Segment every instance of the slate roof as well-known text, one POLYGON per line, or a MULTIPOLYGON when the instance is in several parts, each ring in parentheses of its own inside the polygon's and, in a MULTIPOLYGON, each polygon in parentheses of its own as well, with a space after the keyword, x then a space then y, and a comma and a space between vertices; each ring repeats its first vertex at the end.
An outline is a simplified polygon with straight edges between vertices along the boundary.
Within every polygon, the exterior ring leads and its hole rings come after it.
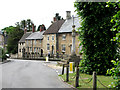
POLYGON ((44 35, 47 34, 56 34, 58 32, 62 25, 65 21, 66 20, 59 20, 55 22, 51 25, 49 27, 45 32, 44 35))
POLYGON ((45 31, 40 32, 40 31, 36 32, 35 32, 30 35, 25 39, 28 40, 34 40, 35 38, 35 40, 39 39, 43 39, 43 34, 45 31))
MULTIPOLYGON (((73 23, 73 18, 70 19, 65 21, 58 32, 59 33, 65 33, 72 32, 73 28, 72 29, 73 23)), ((81 27, 80 22, 79 24, 80 20, 79 18, 74 18, 74 22, 75 28, 76 31, 78 27, 81 27)))
POLYGON ((26 35, 25 33, 19 41, 20 42, 24 43, 26 38, 32 33, 30 32, 26 32, 26 35))

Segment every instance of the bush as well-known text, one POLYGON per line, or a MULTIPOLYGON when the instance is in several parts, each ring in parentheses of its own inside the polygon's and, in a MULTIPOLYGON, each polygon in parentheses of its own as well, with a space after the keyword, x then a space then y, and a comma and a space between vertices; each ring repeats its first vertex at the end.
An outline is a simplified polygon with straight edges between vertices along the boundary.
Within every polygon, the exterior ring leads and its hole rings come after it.
POLYGON ((107 72, 107 74, 109 74, 113 76, 113 77, 116 81, 111 83, 110 88, 113 88, 120 89, 120 61, 119 60, 113 61, 115 60, 110 61, 114 64, 114 67, 112 69, 108 69, 107 72), (114 85, 116 86, 113 86, 114 85))

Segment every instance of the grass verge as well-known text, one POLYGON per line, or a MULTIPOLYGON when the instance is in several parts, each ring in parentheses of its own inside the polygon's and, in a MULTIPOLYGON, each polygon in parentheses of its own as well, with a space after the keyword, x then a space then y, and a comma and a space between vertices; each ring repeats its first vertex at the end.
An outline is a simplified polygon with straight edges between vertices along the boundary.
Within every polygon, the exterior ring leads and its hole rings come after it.
MULTIPOLYGON (((79 87, 77 88, 93 88, 93 81, 92 79, 90 83, 85 83, 88 82, 89 82, 92 77, 92 75, 91 75, 80 73, 79 83, 79 87)), ((109 87, 109 86, 111 83, 111 82, 115 81, 111 76, 97 75, 97 79, 101 81, 103 85, 100 84, 97 80, 97 88, 106 88, 103 86, 104 85, 108 87, 109 87)), ((70 73, 69 76, 69 82, 66 82, 69 84, 75 87, 75 73, 70 73)), ((65 82, 66 78, 66 74, 62 75, 58 75, 61 77, 62 77, 65 82)))

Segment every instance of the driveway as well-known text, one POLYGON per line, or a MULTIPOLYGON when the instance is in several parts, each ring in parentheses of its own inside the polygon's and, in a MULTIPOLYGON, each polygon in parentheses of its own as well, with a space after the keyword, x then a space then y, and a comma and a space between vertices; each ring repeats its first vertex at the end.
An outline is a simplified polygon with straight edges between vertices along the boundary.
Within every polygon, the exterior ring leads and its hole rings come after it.
MULTIPOLYGON (((0 65, 0 71, 2 68, 2 88, 70 88, 70 86, 69 86, 61 80, 60 79, 54 69, 51 68, 46 65, 45 62, 41 61, 37 61, 23 60, 11 60, 13 61, 0 65)), ((1 84, 1 80, 0 78, 0 82, 1 84)))

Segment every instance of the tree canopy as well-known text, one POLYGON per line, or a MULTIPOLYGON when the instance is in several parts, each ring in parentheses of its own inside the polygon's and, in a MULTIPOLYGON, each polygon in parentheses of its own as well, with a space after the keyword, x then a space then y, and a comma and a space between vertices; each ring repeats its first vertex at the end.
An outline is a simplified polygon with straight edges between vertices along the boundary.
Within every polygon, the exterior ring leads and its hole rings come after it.
POLYGON ((81 66, 84 67, 80 70, 83 72, 90 74, 92 74, 93 71, 95 71, 99 74, 106 74, 107 69, 112 67, 113 65, 110 61, 116 59, 116 52, 117 46, 116 41, 111 41, 111 39, 115 36, 117 32, 115 31, 111 31, 111 29, 114 24, 115 23, 111 23, 111 18, 112 20, 113 15, 115 15, 119 9, 118 8, 118 3, 114 3, 116 4, 116 6, 115 8, 113 4, 108 5, 110 6, 108 8, 106 2, 98 2, 100 3, 92 2, 75 2, 74 4, 76 8, 77 13, 82 20, 82 24, 81 22, 82 27, 79 28, 79 32, 80 36, 79 38, 83 47, 82 52, 83 50, 83 59, 81 62, 81 66))

